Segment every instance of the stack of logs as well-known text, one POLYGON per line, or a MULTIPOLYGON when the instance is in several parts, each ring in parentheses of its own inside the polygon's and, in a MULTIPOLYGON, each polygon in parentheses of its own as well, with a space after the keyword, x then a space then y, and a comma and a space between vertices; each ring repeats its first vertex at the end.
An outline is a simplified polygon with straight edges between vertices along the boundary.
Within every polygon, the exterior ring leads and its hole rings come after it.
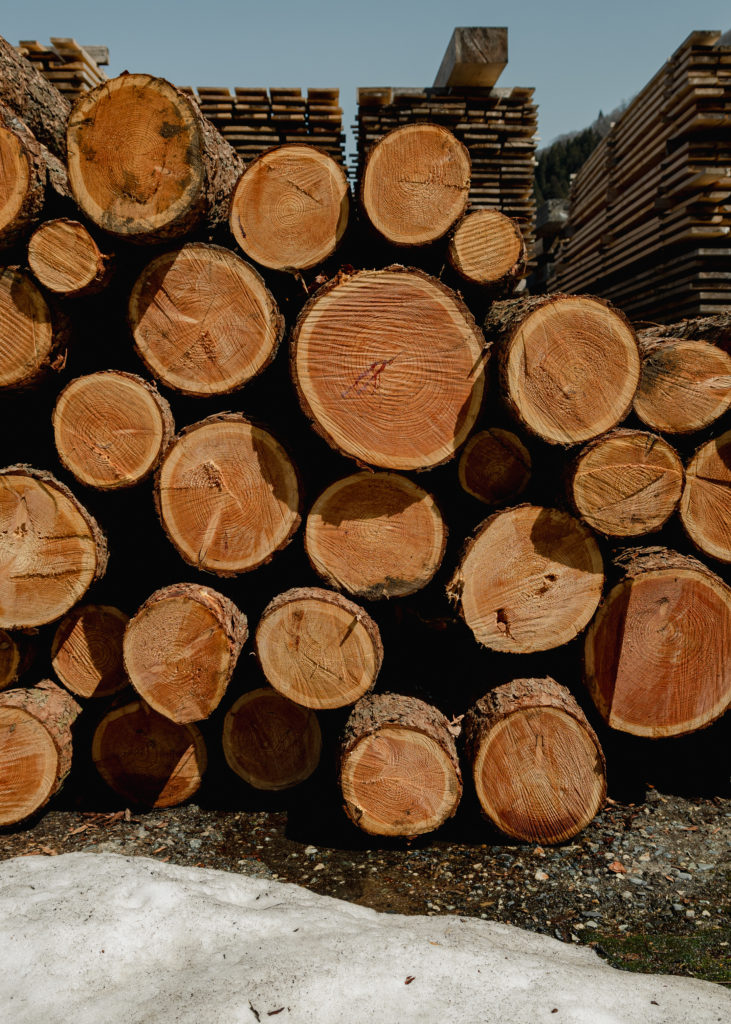
POLYGON ((456 813, 466 774, 486 816, 510 836, 553 843, 576 834, 599 811, 606 794, 605 759, 597 733, 673 738, 707 726, 722 715, 731 698, 731 590, 719 575, 731 559, 731 432, 721 419, 731 403, 729 322, 638 336, 624 316, 603 300, 573 295, 510 298, 524 271, 525 248, 515 224, 495 210, 467 211, 471 166, 466 148, 441 124, 408 125, 388 134, 370 151, 355 215, 344 172, 328 155, 303 144, 273 149, 246 167, 185 94, 157 77, 127 73, 82 96, 73 108, 5 43, 0 48, 0 237, 6 256, 0 279, 0 380, 8 465, 0 477, 0 826, 23 821, 47 804, 74 766, 85 781, 90 759, 119 799, 139 805, 171 806, 196 793, 208 761, 220 763, 223 790, 241 783, 271 792, 336 775, 346 813, 367 834, 413 836, 433 830, 456 813))

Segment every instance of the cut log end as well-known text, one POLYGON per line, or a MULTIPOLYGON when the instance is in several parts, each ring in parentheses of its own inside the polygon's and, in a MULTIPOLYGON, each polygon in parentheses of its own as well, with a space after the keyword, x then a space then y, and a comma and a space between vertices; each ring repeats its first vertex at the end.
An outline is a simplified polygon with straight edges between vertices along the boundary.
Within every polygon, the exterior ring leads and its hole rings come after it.
MULTIPOLYGON (((16 236, 16 224, 29 200, 29 192, 33 186, 33 177, 29 160, 21 139, 12 131, 0 125, 0 166, 2 170, 0 177, 0 242, 14 241, 16 236)), ((40 201, 42 203, 42 190, 40 201)))
POLYGON ((220 246, 189 242, 180 248, 157 257, 145 268, 133 287, 129 302, 129 319, 138 354, 154 376, 176 391, 202 397, 229 393, 241 387, 264 369, 274 358, 284 330, 284 321, 273 298, 259 274, 236 254, 220 246))
POLYGON ((513 290, 525 270, 526 252, 524 241, 519 227, 515 221, 494 209, 484 209, 467 214, 456 227, 448 248, 448 258, 455 271, 469 283, 487 288, 492 292, 506 296, 513 290))
POLYGON ((75 609, 62 620, 57 629, 53 640, 51 653, 54 672, 65 687, 78 696, 85 698, 98 698, 111 696, 130 684, 123 665, 122 646, 124 633, 129 617, 113 606, 87 605, 75 609))
POLYGON ((644 338, 640 335, 642 366, 640 382, 634 401, 634 409, 638 417, 653 430, 675 434, 687 434, 701 430, 710 425, 731 407, 731 355, 715 345, 701 340, 674 338, 644 338))
POLYGON ((178 805, 193 796, 200 786, 207 764, 206 746, 200 731, 192 724, 176 724, 151 710, 143 702, 137 701, 107 713, 97 728, 92 741, 92 758, 99 773, 110 788, 125 800, 144 807, 164 808, 178 805))
POLYGON ((153 386, 139 377, 119 371, 105 371, 72 380, 60 394, 53 413, 53 425, 57 452, 62 463, 82 484, 101 490, 112 490, 131 487, 143 480, 154 470, 173 435, 174 425, 169 405, 153 386))
POLYGON ((689 537, 702 553, 723 563, 731 563, 731 429, 700 447, 687 466, 685 486, 680 505, 680 515, 683 526, 689 537))
POLYGON ((197 568, 223 576, 231 576, 254 569, 270 560, 276 552, 288 543, 299 525, 299 488, 296 470, 285 450, 269 433, 236 414, 221 414, 195 424, 183 431, 167 450, 157 474, 156 499, 161 520, 169 538, 184 560, 197 568))
POLYGON ((388 241, 398 246, 417 246, 429 244, 443 237, 463 214, 466 208, 469 194, 471 166, 468 151, 446 127, 421 122, 394 129, 377 142, 369 152, 361 186, 361 203, 374 229, 388 241))
POLYGON ((77 221, 66 219, 56 219, 44 222, 35 230, 28 244, 28 263, 37 280, 51 292, 67 297, 75 297, 92 294, 101 290, 109 280, 112 261, 100 249, 84 225, 77 221))
POLYGON ((467 547, 449 589, 450 595, 459 601, 461 613, 479 643, 495 651, 526 653, 552 649, 570 641, 582 631, 594 614, 601 598, 604 576, 601 553, 591 532, 578 520, 556 509, 526 505, 496 513, 484 521, 467 547))
POLYGON ((260 688, 243 695, 237 700, 226 715, 223 732, 223 749, 228 765, 237 775, 254 788, 270 791, 278 791, 291 788, 307 780, 316 769, 320 759, 322 744, 321 730, 316 715, 312 710, 294 703, 270 688, 260 688))
POLYGON ((23 657, 20 645, 12 635, 4 630, 0 629, 0 692, 12 685, 18 678, 22 670, 23 662, 23 657))
POLYGON ((343 169, 326 153, 309 145, 289 144, 269 150, 250 164, 238 182, 231 201, 230 226, 237 243, 247 255, 261 265, 276 271, 297 271, 315 267, 331 256, 340 243, 347 227, 349 210, 349 187, 343 169))
POLYGON ((276 597, 263 612, 256 633, 256 652, 265 675, 272 686, 284 696, 302 706, 319 710, 343 707, 354 703, 374 686, 383 659, 383 650, 377 625, 362 608, 338 594, 317 588, 295 588, 276 597))
POLYGON ((609 536, 638 536, 659 530, 672 515, 681 497, 684 476, 682 462, 673 448, 660 437, 643 431, 619 429, 589 444, 579 456, 573 470, 570 489, 573 504, 581 518, 595 530, 609 536))
POLYGON ((524 491, 530 480, 532 464, 530 454, 520 439, 512 432, 499 428, 490 428, 472 436, 463 450, 458 467, 459 482, 467 493, 488 505, 508 504, 524 491))
POLYGON ((416 592, 428 584, 441 564, 447 540, 447 531, 440 511, 431 495, 406 477, 391 473, 364 473, 350 476, 331 485, 316 500, 308 517, 305 534, 306 551, 315 570, 332 585, 369 600, 403 596, 416 592))
POLYGON ((15 268, 0 268, 0 387, 20 387, 33 384, 49 366, 55 353, 56 343, 51 312, 41 292, 28 275, 15 268))

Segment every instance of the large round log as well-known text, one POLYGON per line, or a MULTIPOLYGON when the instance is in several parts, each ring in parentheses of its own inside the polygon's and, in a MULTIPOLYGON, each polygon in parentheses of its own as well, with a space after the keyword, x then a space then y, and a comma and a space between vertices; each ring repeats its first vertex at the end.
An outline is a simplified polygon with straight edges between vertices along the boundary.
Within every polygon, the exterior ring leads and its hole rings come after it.
POLYGON ((79 697, 88 698, 98 698, 111 696, 130 684, 124 668, 122 649, 124 632, 130 617, 113 606, 87 604, 75 608, 63 618, 56 629, 51 648, 52 666, 57 677, 66 688, 79 697))
POLYGON ((288 544, 299 525, 299 487, 295 468, 285 450, 267 431, 255 426, 239 414, 219 414, 185 428, 168 448, 156 475, 155 497, 161 522, 169 538, 184 560, 197 568, 222 576, 233 576, 256 568, 270 560, 276 552, 288 544))
POLYGON ((606 301, 588 296, 554 294, 508 300, 493 304, 485 322, 485 335, 499 344, 499 370, 503 395, 511 412, 526 429, 549 443, 570 445, 589 440, 617 426, 630 411, 640 375, 640 359, 636 336, 627 319, 606 301))
POLYGON ((619 428, 591 442, 581 451, 572 468, 569 487, 572 503, 580 517, 595 530, 609 536, 638 536, 659 530, 675 511, 683 489, 683 465, 677 453, 662 437, 646 432, 619 428))
POLYGON ((236 774, 254 788, 270 791, 280 791, 299 785, 312 775, 319 763, 322 746, 321 732, 317 717, 312 710, 294 703, 275 691, 266 687, 247 692, 237 700, 228 712, 224 721, 222 744, 227 763, 236 774))
POLYGON ((447 530, 440 511, 432 495, 405 477, 394 473, 375 473, 363 472, 345 478, 330 485, 315 501, 306 522, 305 547, 312 566, 330 585, 370 600, 403 596, 416 592, 428 584, 441 564, 447 542, 447 530))
POLYGON ((188 242, 180 248, 156 257, 141 273, 132 289, 128 313, 137 352, 152 374, 169 387, 185 394, 200 396, 227 394, 239 388, 263 370, 274 358, 284 330, 284 322, 275 301, 259 274, 236 254, 220 246, 188 242))
POLYGON ((707 726, 722 715, 731 701, 731 588, 694 558, 658 547, 628 550, 616 560, 622 577, 606 597, 587 633, 585 641, 585 683, 600 714, 612 728, 640 736, 657 738, 683 735, 707 726))
POLYGON ((588 825, 601 808, 606 796, 606 763, 598 738, 569 690, 549 678, 516 680, 491 690, 471 708, 463 722, 465 748, 479 802, 486 816, 503 832, 519 840, 551 844, 572 838, 588 825))
POLYGON ((592 533, 578 520, 560 510, 529 505, 523 505, 493 514, 481 524, 467 546, 448 589, 449 596, 459 603, 460 612, 479 643, 495 651, 527 653, 551 649, 567 643, 581 632, 593 616, 601 597, 604 579, 602 555, 592 533))
POLYGON ((35 385, 49 372, 61 369, 65 362, 65 352, 69 337, 69 325, 65 317, 56 310, 52 310, 40 290, 28 274, 14 267, 0 268, 0 388, 21 388, 35 385))
POLYGON ((102 251, 86 227, 79 221, 66 218, 58 218, 46 221, 35 230, 28 244, 28 263, 36 279, 49 291, 65 298, 76 298, 97 293, 107 285, 112 275, 113 259, 111 255, 102 251))
POLYGON ((4 38, 0 37, 0 101, 22 120, 41 144, 47 147, 58 160, 66 161, 66 128, 70 110, 70 104, 33 64, 20 55, 4 38))
POLYGON ((14 689, 0 693, 0 826, 17 824, 40 810, 59 791, 70 771, 72 759, 72 741, 71 728, 81 709, 71 696, 51 681, 46 679, 30 689, 14 689))
POLYGON ((318 710, 338 708, 352 704, 374 687, 383 658, 383 650, 378 627, 365 610, 340 595, 324 589, 307 587, 291 589, 275 597, 263 612, 256 631, 256 653, 267 680, 279 692, 297 704, 318 710))
POLYGON ((731 429, 701 446, 689 462, 686 471, 686 480, 680 505, 680 517, 684 528, 693 542, 702 553, 723 563, 731 563, 731 429))
POLYGON ((52 419, 57 452, 63 465, 83 484, 101 490, 114 490, 134 486, 152 473, 173 436, 174 424, 169 404, 157 391, 155 387, 140 377, 120 371, 103 371, 74 379, 61 392, 55 406, 52 419))
POLYGON ((488 505, 506 504, 517 498, 525 489, 530 480, 532 464, 530 453, 520 439, 513 432, 498 428, 490 428, 473 435, 463 449, 458 466, 459 483, 467 493, 488 505))
POLYGON ((175 806, 190 798, 199 789, 207 764, 206 746, 199 729, 191 724, 177 724, 151 710, 143 701, 136 701, 110 711, 101 721, 95 732, 92 743, 92 759, 100 775, 115 793, 135 805, 159 808, 175 806))
POLYGON ((478 415, 484 391, 484 339, 471 314, 451 290, 419 271, 395 267, 337 275, 303 308, 293 334, 293 365, 295 381, 304 411, 332 447, 360 461, 384 468, 410 470, 427 469, 450 459, 468 435, 478 415))
POLYGON ((366 696, 356 704, 345 726, 339 750, 339 777, 346 813, 357 826, 369 834, 410 837, 434 831, 456 812, 462 793, 462 779, 454 739, 447 720, 440 711, 418 699, 392 694, 366 696))
POLYGON ((450 263, 454 269, 467 283, 485 288, 492 296, 508 296, 514 289, 525 271, 526 259, 526 248, 520 228, 515 221, 495 209, 481 209, 467 214, 459 223, 452 234, 447 252, 450 263))
POLYGON ((150 596, 128 623, 123 640, 124 665, 132 685, 147 704, 160 714, 180 725, 208 718, 219 704, 225 692, 248 634, 246 616, 225 596, 209 588, 194 584, 180 583, 161 588, 150 596))
POLYGON ((26 466, 11 466, 0 471, 0 627, 11 629, 40 626, 58 619, 82 598, 92 583, 104 574, 107 562, 106 540, 97 523, 67 488, 49 473, 26 466))
POLYGON ((212 229, 227 220, 229 196, 242 169, 239 156, 200 112, 195 103, 166 80, 143 74, 121 74, 79 97, 69 117, 67 137, 69 181, 77 203, 91 221, 115 236, 132 242, 155 244, 177 239, 202 227, 212 229))
POLYGON ((231 199, 230 226, 235 239, 247 256, 261 265, 277 271, 295 272, 315 267, 331 256, 340 244, 348 224, 350 193, 345 171, 326 153, 312 146, 294 143, 270 149, 249 164, 237 184, 231 199))
POLYGON ((389 132, 373 145, 368 154, 360 191, 361 205, 374 229, 392 244, 403 246, 419 246, 431 243, 443 237, 464 213, 469 196, 471 165, 468 149, 446 128, 438 124, 418 123, 397 128, 389 132))

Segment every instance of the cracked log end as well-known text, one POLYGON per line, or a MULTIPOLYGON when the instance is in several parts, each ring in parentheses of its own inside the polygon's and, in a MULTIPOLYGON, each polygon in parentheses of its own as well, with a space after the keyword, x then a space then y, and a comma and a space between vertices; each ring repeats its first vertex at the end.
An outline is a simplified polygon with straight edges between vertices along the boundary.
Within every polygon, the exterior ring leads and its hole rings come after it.
POLYGON ((42 293, 30 276, 15 267, 0 268, 0 388, 13 388, 29 386, 37 382, 52 365, 56 352, 66 342, 60 323, 55 323, 51 310, 42 293))
POLYGON ((123 637, 129 617, 115 607, 89 604, 75 608, 59 623, 54 636, 51 653, 54 672, 65 687, 78 696, 85 698, 109 697, 130 684, 123 665, 122 647, 123 637))
POLYGON ((699 550, 707 556, 727 564, 731 562, 731 429, 701 446, 688 464, 686 472, 686 481, 680 505, 680 516, 685 531, 699 550))
POLYGON ((35 230, 28 244, 28 263, 36 279, 51 292, 64 297, 76 297, 97 293, 107 284, 111 275, 111 257, 103 253, 87 229, 78 221, 62 218, 46 221, 35 230))
POLYGON ((731 355, 719 347, 706 341, 671 337, 663 338, 644 337, 640 332, 640 347, 642 365, 640 382, 634 401, 634 409, 638 417, 653 430, 676 434, 686 434, 701 430, 710 425, 731 407, 731 355))
POLYGON ((499 428, 490 428, 473 435, 463 449, 458 466, 458 475, 461 486, 467 493, 488 505, 506 504, 517 498, 525 489, 530 479, 532 466, 530 453, 519 438, 512 432, 499 428))

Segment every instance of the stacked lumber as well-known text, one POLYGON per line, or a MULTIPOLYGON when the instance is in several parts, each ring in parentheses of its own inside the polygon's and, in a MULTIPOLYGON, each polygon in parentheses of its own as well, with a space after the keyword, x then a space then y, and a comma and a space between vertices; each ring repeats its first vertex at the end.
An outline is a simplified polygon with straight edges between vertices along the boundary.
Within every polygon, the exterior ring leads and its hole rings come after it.
POLYGON ((522 272, 525 245, 518 225, 496 209, 467 212, 470 152, 442 123, 407 123, 377 142, 369 160, 356 226, 343 168, 317 148, 287 142, 247 166, 183 91, 152 75, 126 74, 80 96, 71 111, 30 63, 0 45, 0 84, 11 108, 6 131, 18 159, 0 163, 0 189, 10 233, 0 277, 0 426, 6 467, 0 470, 0 827, 32 819, 69 780, 79 800, 95 800, 93 777, 126 804, 167 808, 192 797, 204 782, 235 805, 251 791, 297 791, 304 806, 323 805, 337 788, 340 821, 373 836, 418 836, 453 819, 467 789, 493 828, 528 841, 561 842, 587 826, 606 799, 607 774, 622 767, 602 750, 612 736, 679 737, 713 724, 731 701, 731 540, 731 374, 728 321, 718 318, 640 336, 608 301, 585 295, 513 296, 522 272), (42 150, 21 111, 54 147, 67 188, 65 217, 48 193, 18 219, 20 173, 42 150), (385 256, 376 262, 359 228, 368 220, 385 256))
POLYGON ((731 302, 731 266, 728 240, 731 229, 731 47, 717 32, 693 32, 629 105, 580 170, 571 187, 569 225, 549 285, 564 290, 585 290, 609 298, 634 319, 667 322, 684 317, 697 317, 728 309, 731 302))
POLYGON ((105 46, 81 46, 74 39, 52 37, 48 46, 33 40, 22 40, 18 45, 18 51, 25 57, 71 102, 78 98, 81 94, 94 88, 108 78, 101 67, 109 64, 109 52, 105 46))

